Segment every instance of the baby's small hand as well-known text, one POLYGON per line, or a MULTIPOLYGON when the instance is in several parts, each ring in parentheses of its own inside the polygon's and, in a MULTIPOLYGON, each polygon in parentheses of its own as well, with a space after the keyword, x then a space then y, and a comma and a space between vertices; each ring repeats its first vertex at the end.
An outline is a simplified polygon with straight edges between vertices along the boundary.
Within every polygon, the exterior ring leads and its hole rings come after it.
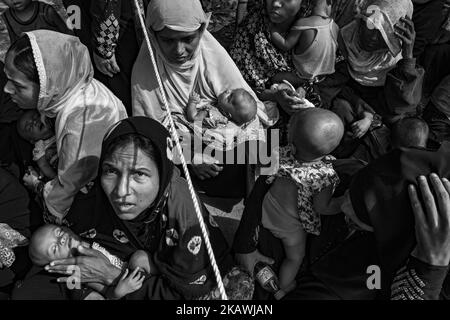
POLYGON ((120 298, 128 294, 138 290, 142 287, 143 282, 145 279, 145 274, 139 272, 139 268, 135 268, 133 272, 129 274, 129 270, 127 268, 124 273, 120 279, 114 291, 116 298, 120 298))
POLYGON ((34 170, 31 166, 29 167, 28 168, 27 173, 23 176, 24 185, 29 188, 34 188, 36 184, 37 184, 40 182, 39 177, 39 175, 36 170, 34 170))
POLYGON ((194 91, 190 94, 189 101, 191 103, 196 103, 196 104, 200 103, 200 101, 201 99, 199 94, 194 91))
POLYGON ((214 119, 210 118, 205 118, 204 120, 204 124, 205 123, 207 127, 212 128, 216 128, 219 122, 214 119))
POLYGON ((367 118, 364 118, 364 119, 354 122, 351 126, 353 132, 353 136, 356 138, 361 138, 366 134, 369 129, 371 125, 371 120, 367 118))

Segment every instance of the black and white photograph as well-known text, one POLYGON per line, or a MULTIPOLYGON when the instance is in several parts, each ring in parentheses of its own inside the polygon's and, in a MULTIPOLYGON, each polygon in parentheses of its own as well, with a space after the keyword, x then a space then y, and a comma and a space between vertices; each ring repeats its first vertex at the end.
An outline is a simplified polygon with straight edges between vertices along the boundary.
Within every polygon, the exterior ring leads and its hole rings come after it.
MULTIPOLYGON (((149 308, 176 318, 272 318, 285 312, 303 314, 301 301, 344 301, 448 300, 450 291, 450 0, 0 0, 0 299, 14 308, 22 308, 15 301, 122 300, 114 303, 124 310, 129 300, 160 301, 149 308)), ((313 312, 328 308, 322 303, 312 308, 313 312)))

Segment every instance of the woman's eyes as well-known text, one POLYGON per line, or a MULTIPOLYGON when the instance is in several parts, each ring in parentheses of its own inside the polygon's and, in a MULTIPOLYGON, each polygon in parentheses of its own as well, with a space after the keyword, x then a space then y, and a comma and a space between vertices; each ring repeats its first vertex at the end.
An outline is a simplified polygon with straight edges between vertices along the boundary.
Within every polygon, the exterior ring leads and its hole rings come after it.
POLYGON ((167 38, 160 38, 161 41, 165 43, 169 43, 173 41, 173 39, 167 38))
POLYGON ((115 168, 111 168, 107 167, 109 168, 103 168, 103 174, 107 175, 111 175, 117 173, 117 170, 113 169, 115 168))
MULTIPOLYGON (((103 175, 118 175, 119 173, 117 169, 111 168, 104 168, 102 172, 103 172, 103 175)), ((131 171, 130 174, 139 178, 149 177, 149 176, 146 172, 140 171, 131 171)))
POLYGON ((134 175, 140 178, 147 177, 149 176, 145 173, 141 171, 137 171, 133 173, 134 175))

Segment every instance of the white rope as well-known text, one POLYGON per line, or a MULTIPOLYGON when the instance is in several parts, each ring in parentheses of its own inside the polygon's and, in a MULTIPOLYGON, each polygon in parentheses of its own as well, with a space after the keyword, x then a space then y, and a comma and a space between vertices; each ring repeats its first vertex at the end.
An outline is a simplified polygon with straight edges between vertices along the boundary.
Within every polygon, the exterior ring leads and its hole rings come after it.
POLYGON ((186 178, 191 196, 194 204, 196 214, 199 221, 207 250, 214 272, 220 293, 223 300, 228 300, 223 283, 211 245, 209 238, 207 229, 203 219, 198 201, 194 189, 184 156, 182 148, 179 142, 179 137, 174 124, 173 120, 163 87, 154 55, 143 17, 143 14, 139 5, 138 0, 134 0, 135 5, 138 13, 139 19, 144 35, 147 46, 151 59, 161 93, 162 99, 167 112, 172 136, 175 142, 186 178))

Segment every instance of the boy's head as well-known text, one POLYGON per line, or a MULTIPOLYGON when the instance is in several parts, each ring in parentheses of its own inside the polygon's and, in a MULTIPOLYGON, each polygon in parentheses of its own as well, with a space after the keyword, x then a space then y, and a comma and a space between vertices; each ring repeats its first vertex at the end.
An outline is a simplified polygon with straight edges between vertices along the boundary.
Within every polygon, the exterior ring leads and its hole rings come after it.
POLYGON ((227 90, 221 93, 218 98, 218 109, 228 118, 240 126, 254 119, 257 113, 257 105, 256 101, 250 93, 243 89, 235 89, 233 90, 227 90))
POLYGON ((425 121, 417 117, 407 117, 398 121, 393 125, 391 135, 392 141, 392 145, 394 148, 403 147, 426 147, 429 134, 429 127, 425 121))
POLYGON ((18 11, 21 11, 27 8, 32 2, 32 0, 8 0, 4 2, 11 8, 18 11))
POLYGON ((55 260, 68 258, 73 256, 74 251, 81 243, 80 238, 67 227, 48 224, 41 227, 33 233, 30 241, 29 254, 31 261, 36 265, 43 266, 55 260))
POLYGON ((53 134, 51 127, 48 123, 42 123, 40 115, 37 110, 30 110, 25 112, 17 122, 17 130, 20 136, 24 139, 32 143, 34 143, 40 140, 44 140, 50 138, 53 134))
POLYGON ((340 118, 334 113, 325 109, 315 108, 307 108, 292 115, 289 123, 288 134, 288 140, 295 150, 293 150, 295 158, 300 161, 310 161, 317 160, 329 154, 339 145, 344 133, 344 126, 340 118))

